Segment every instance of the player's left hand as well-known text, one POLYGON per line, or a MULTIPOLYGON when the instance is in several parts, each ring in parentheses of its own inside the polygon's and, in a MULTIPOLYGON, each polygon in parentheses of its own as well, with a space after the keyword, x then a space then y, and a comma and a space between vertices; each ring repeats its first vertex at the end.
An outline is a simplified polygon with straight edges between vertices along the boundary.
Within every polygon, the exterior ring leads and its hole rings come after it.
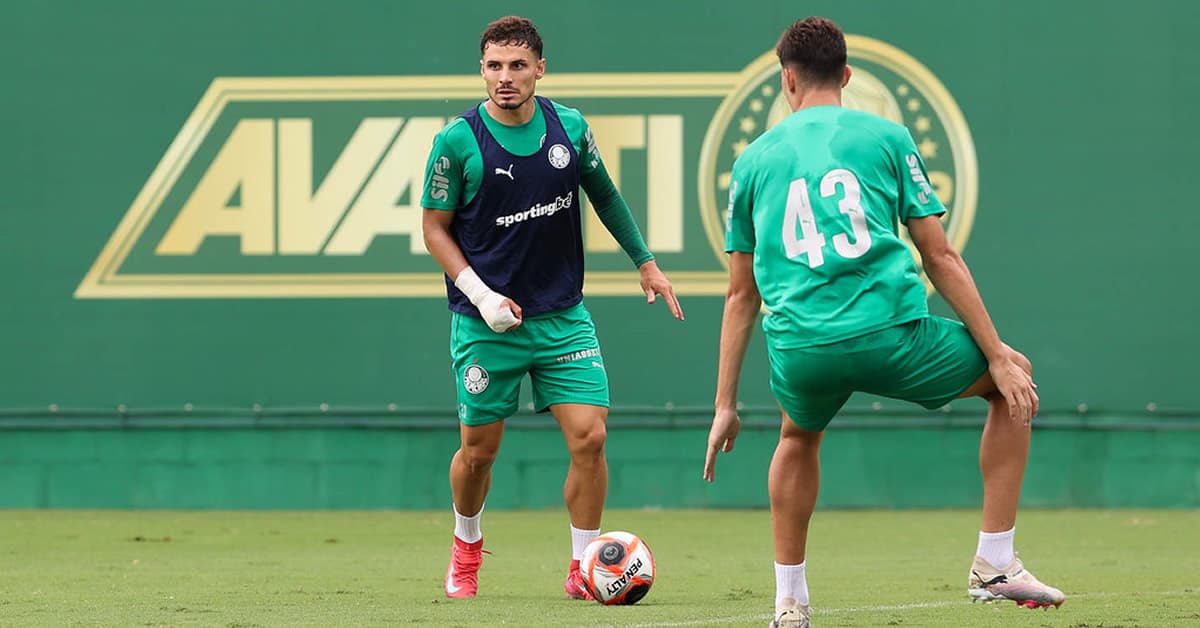
POLYGON ((670 282, 658 267, 655 261, 651 260, 642 265, 639 269, 642 290, 646 293, 648 305, 656 302, 656 295, 661 295, 665 300, 672 315, 679 320, 684 320, 684 314, 670 282))
POLYGON ((740 418, 735 410, 730 409, 716 411, 708 439, 703 478, 710 483, 715 479, 715 465, 718 452, 729 452, 733 450, 735 440, 740 430, 740 418))

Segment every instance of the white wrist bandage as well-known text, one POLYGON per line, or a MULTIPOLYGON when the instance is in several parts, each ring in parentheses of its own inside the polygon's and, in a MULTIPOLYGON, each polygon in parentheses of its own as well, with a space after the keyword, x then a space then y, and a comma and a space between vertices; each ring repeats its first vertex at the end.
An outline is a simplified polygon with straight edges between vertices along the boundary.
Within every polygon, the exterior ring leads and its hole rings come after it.
POLYGON ((492 330, 498 333, 504 332, 516 326, 519 321, 508 306, 501 307, 501 303, 508 298, 492 290, 483 282, 472 268, 468 266, 462 271, 454 281, 454 285, 465 294, 472 304, 476 306, 484 320, 492 330))

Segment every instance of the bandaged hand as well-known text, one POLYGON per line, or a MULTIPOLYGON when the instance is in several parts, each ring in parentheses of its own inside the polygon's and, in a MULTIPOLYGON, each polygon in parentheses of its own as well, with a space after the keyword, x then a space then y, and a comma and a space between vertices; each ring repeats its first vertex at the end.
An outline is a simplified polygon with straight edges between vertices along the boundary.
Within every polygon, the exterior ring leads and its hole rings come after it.
POLYGON ((468 297, 470 301, 479 311, 484 320, 492 330, 498 333, 503 333, 521 324, 521 317, 510 308, 510 304, 515 305, 505 296, 488 287, 470 266, 461 271, 453 284, 468 297))

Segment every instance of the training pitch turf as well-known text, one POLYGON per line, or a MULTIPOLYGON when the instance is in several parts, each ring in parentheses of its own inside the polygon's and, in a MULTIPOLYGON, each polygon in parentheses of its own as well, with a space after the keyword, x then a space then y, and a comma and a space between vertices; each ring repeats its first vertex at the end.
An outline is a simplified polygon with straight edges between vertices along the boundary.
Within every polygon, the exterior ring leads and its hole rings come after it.
MULTIPOLYGON (((609 511, 603 529, 626 529, 642 535, 655 553, 658 579, 646 599, 635 607, 609 607, 566 599, 561 586, 570 554, 565 512, 487 511, 482 523, 489 555, 480 574, 480 596, 472 600, 447 600, 441 592, 453 519, 447 512, 322 512, 0 511, 0 626, 555 626, 765 626, 772 610, 774 585, 768 514, 764 511, 609 511)), ((1069 597, 1061 609, 1030 611, 1011 604, 971 605, 965 594, 966 573, 975 547, 977 513, 962 511, 901 511, 818 512, 813 524, 807 567, 816 626, 1046 626, 1075 628, 1200 625, 1200 511, 1026 511, 1018 521, 1017 550, 1040 579, 1063 590, 1069 597)))

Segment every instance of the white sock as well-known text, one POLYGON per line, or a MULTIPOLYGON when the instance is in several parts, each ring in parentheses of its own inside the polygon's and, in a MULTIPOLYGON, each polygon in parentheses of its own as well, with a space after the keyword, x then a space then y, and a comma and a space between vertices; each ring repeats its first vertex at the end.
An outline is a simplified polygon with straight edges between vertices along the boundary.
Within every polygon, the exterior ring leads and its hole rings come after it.
POLYGON ((477 542, 482 539, 482 535, 480 523, 483 507, 481 507, 479 512, 472 516, 468 517, 460 514, 454 506, 455 520, 455 527, 454 536, 467 543, 472 543, 477 542))
POLYGON ((809 593, 806 578, 806 561, 796 565, 785 565, 775 562, 776 586, 776 609, 780 607, 782 601, 787 598, 794 599, 799 605, 809 605, 809 593))
POLYGON ((578 529, 573 526, 570 526, 572 546, 572 560, 579 560, 582 558, 584 551, 589 544, 599 536, 601 530, 584 530, 578 529))
POLYGON ((1010 565, 1015 557, 1014 550, 1014 543, 1015 527, 1007 531, 995 533, 980 532, 977 550, 977 554, 997 569, 1003 569, 1010 565))

